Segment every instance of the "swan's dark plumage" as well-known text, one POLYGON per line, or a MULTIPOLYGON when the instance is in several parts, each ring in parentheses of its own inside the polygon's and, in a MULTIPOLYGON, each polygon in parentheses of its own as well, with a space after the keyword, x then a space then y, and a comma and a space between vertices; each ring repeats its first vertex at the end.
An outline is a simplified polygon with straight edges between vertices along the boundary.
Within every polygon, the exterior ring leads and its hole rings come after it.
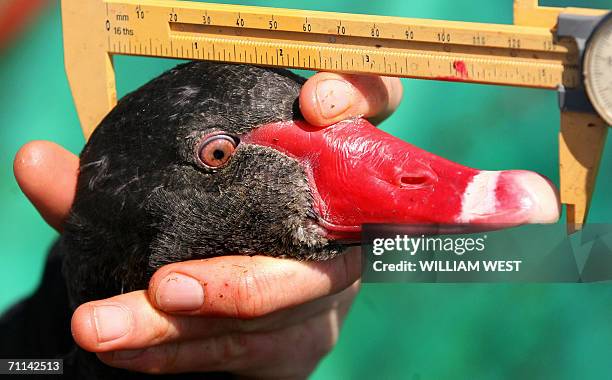
POLYGON ((338 253, 341 247, 328 242, 313 221, 312 199, 305 174, 297 161, 272 148, 241 143, 227 166, 214 171, 203 169, 196 162, 195 147, 201 137, 217 130, 239 136, 260 125, 300 118, 297 101, 303 79, 285 70, 202 62, 192 62, 176 67, 123 98, 95 131, 82 153, 76 198, 62 238, 62 244, 66 254, 64 271, 73 305, 145 287, 154 270, 167 263, 230 253, 243 254, 264 254, 305 259, 327 258, 338 253))

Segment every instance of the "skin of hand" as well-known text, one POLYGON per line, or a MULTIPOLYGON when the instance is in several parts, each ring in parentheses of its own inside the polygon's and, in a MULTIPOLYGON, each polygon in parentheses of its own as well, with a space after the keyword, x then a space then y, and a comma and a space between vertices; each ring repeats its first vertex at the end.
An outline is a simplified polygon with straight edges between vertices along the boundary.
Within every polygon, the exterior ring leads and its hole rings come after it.
MULTIPOLYGON (((72 332, 75 340, 82 348, 96 353, 101 360, 111 366, 149 373, 172 373, 206 371, 224 371, 247 377, 278 379, 306 378, 336 343, 342 322, 358 290, 361 270, 360 254, 358 250, 326 262, 300 262, 263 256, 228 256, 169 264, 158 270, 151 279, 148 290, 137 291, 83 304, 77 308, 72 317, 72 332)), ((396 78, 323 73, 317 73, 306 82, 301 91, 299 102, 303 116, 313 125, 326 126, 350 117, 365 116, 376 124, 389 116, 401 101, 402 83, 396 78)), ((54 143, 43 141, 33 141, 23 146, 17 154, 14 163, 14 172, 19 186, 47 222, 60 232, 74 198, 79 164, 78 157, 54 143)))

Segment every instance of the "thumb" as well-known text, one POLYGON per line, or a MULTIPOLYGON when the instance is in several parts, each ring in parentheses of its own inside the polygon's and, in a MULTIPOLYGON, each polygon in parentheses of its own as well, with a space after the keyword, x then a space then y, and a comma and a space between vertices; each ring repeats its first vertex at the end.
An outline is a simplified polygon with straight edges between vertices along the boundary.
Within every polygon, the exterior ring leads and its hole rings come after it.
POLYGON ((26 144, 17 152, 13 166, 14 174, 18 184, 25 195, 32 203, 47 223, 60 232, 62 225, 68 214, 75 196, 79 162, 78 157, 55 143, 44 141, 33 141, 26 144))

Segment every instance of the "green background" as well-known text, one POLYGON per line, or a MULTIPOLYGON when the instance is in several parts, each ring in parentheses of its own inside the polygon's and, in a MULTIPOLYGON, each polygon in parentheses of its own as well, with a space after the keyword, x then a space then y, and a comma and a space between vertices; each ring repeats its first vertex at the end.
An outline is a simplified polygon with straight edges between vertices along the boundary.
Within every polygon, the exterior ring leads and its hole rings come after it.
MULTIPOLYGON (((612 377, 612 288, 611 284, 529 285, 480 284, 469 285, 415 284, 372 284, 364 286, 347 320, 338 346, 321 364, 312 377, 316 379, 336 378, 483 379, 521 378, 595 379, 612 377)), ((43 221, 21 193, 12 175, 12 159, 19 146, 33 139, 44 139, 56 142, 77 153, 84 144, 63 68, 60 13, 58 3, 52 2, 31 27, 0 56, 0 283, 0 310, 32 291, 38 282, 47 248, 57 235, 43 221)), ((398 111, 382 125, 385 130, 437 154, 465 164, 485 169, 528 169, 542 173, 558 184, 557 137, 559 118, 556 93, 548 91, 414 80, 405 80, 405 99, 398 111)), ((481 22, 512 23, 512 0, 345 1, 335 0, 303 2, 287 1, 232 1, 243 4, 481 22)), ((116 60, 119 95, 123 95, 176 63, 172 61, 121 57, 116 60)), ((604 157, 590 217, 593 222, 612 223, 612 150, 609 145, 604 157)), ((611 0, 567 1, 546 0, 545 5, 611 8, 611 0)))

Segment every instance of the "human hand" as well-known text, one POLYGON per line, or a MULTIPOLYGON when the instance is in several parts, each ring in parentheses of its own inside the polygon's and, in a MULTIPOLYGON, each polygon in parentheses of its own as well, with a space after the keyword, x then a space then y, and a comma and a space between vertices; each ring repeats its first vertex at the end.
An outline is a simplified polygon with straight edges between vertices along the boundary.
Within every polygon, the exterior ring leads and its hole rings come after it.
MULTIPOLYGON (((301 378, 309 374, 319 361, 335 344, 341 323, 358 289, 360 270, 359 252, 351 252, 334 260, 311 263, 265 257, 228 256, 170 264, 155 272, 147 291, 138 291, 80 305, 73 315, 72 328, 75 341, 86 350, 97 352, 100 359, 111 366, 152 373, 211 371, 227 371, 242 375, 270 378, 301 378)), ((329 125, 348 117, 363 115, 376 123, 387 117, 400 102, 402 91, 399 79, 320 73, 307 80, 300 96, 300 105, 303 115, 313 125, 329 125)), ((27 144, 17 153, 14 168, 19 185, 49 224, 60 231, 74 198, 78 169, 78 157, 52 143, 39 141, 27 144)))

